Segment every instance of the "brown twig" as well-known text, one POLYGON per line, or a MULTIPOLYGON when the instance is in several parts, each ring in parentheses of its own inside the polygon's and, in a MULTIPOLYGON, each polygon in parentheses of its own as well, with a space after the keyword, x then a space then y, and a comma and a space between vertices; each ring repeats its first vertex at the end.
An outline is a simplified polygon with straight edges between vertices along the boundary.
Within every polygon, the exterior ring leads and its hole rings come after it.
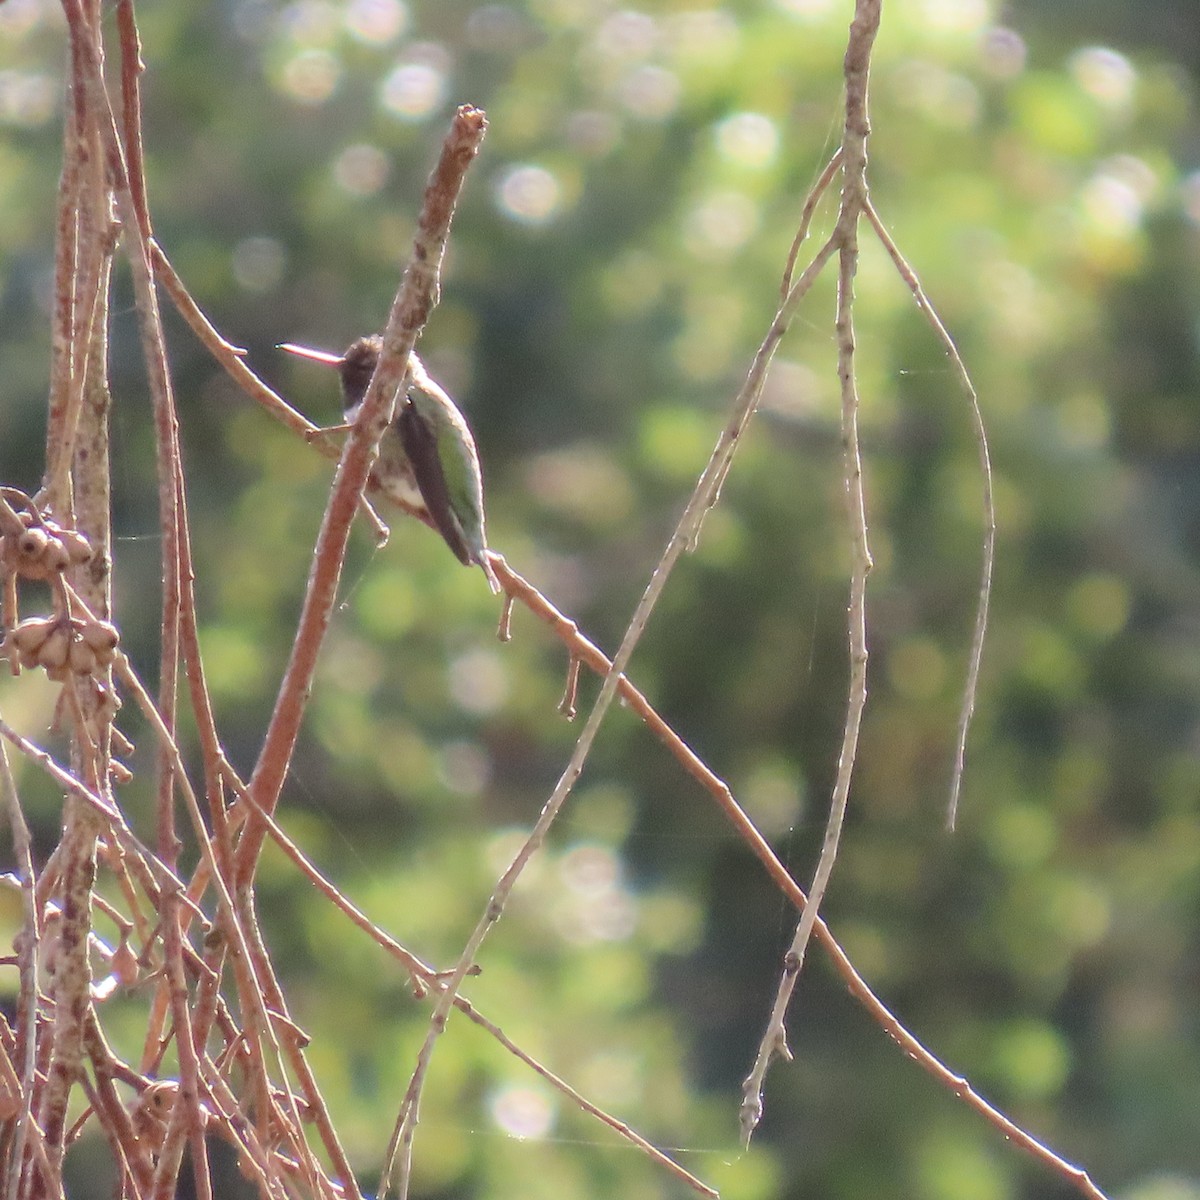
POLYGON ((454 1005, 477 1025, 485 1030, 506 1049, 585 1112, 602 1122, 649 1157, 657 1164, 698 1194, 717 1200, 719 1193, 682 1167, 639 1134, 627 1124, 598 1107, 513 1042, 497 1025, 483 1017, 465 998, 458 996, 454 1005))
MULTIPOLYGON (((68 274, 59 273, 55 283, 71 292, 57 297, 56 310, 62 315, 67 346, 58 346, 70 368, 65 405, 53 406, 48 435, 45 498, 57 516, 70 522, 72 509, 71 477, 82 469, 82 480, 95 496, 103 496, 106 483, 94 477, 106 468, 107 456, 92 464, 89 447, 77 458, 75 450, 85 389, 106 386, 91 355, 95 318, 106 309, 100 293, 107 280, 105 239, 110 201, 99 146, 101 122, 90 81, 100 36, 99 14, 76 3, 67 7, 73 105, 72 130, 78 166, 73 196, 63 196, 73 213, 74 236, 62 227, 73 219, 66 209, 60 209, 60 248, 73 242, 74 266, 68 274)), ((64 800, 63 834, 59 846, 55 967, 51 983, 55 1016, 47 1032, 49 1050, 44 1085, 37 1103, 37 1122, 45 1138, 49 1167, 40 1184, 50 1196, 61 1193, 67 1107, 84 1059, 84 1028, 91 1009, 91 897, 95 880, 97 840, 103 828, 94 809, 70 792, 64 800)), ((99 796, 108 788, 106 742, 91 738, 87 728, 88 689, 70 682, 62 693, 74 718, 73 774, 99 796)))
POLYGON ((5 1200, 18 1200, 21 1179, 25 1166, 25 1150, 33 1124, 37 1039, 37 1014, 40 985, 39 957, 40 929, 29 829, 24 817, 5 745, 0 741, 0 797, 7 808, 15 855, 18 867, 24 912, 24 924, 17 947, 20 978, 20 1008, 18 1012, 18 1027, 24 1050, 18 1094, 19 1110, 12 1128, 8 1167, 4 1184, 5 1200))
POLYGON ((796 233, 788 253, 781 281, 780 293, 781 301, 786 299, 791 289, 796 264, 800 250, 807 237, 817 205, 841 165, 843 156, 843 148, 839 146, 809 192, 802 210, 796 233))
POLYGON ((141 44, 136 22, 132 0, 117 0, 117 19, 121 57, 122 135, 132 207, 137 219, 143 242, 148 243, 152 235, 146 187, 141 122, 140 77, 145 68, 141 58, 141 44))

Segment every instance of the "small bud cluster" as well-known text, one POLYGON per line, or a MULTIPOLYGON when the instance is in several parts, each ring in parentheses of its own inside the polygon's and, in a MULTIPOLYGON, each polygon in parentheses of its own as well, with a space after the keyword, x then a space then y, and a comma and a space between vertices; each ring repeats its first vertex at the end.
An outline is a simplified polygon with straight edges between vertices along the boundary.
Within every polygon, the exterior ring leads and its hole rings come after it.
MULTIPOLYGON (((64 572, 93 561, 96 549, 80 531, 62 526, 16 489, 3 488, 0 512, 0 580, 4 581, 3 620, 10 628, 0 644, 0 654, 7 658, 14 675, 22 668, 42 667, 52 681, 61 682, 73 677, 89 677, 103 672, 114 660, 119 639, 115 625, 92 616, 73 591, 64 572), (48 582, 54 601, 54 616, 19 618, 17 581, 48 582)), ((106 695, 111 691, 98 681, 99 692, 106 695)))
POLYGON ((85 564, 92 559, 94 552, 89 540, 78 531, 61 527, 51 520, 41 517, 28 509, 18 514, 23 528, 21 532, 7 532, 0 540, 0 561, 10 571, 20 577, 31 580, 48 580, 72 566, 85 564))
POLYGON ((110 665, 114 659, 119 639, 118 629, 109 622, 93 618, 30 617, 19 622, 8 634, 2 646, 10 661, 24 668, 43 667, 51 680, 61 682, 71 675, 90 675, 110 665))
POLYGON ((30 497, 14 488, 0 486, 0 653, 14 676, 24 669, 42 668, 50 680, 65 685, 56 701, 55 728, 59 727, 64 713, 87 728, 86 744, 98 752, 97 774, 105 770, 113 783, 128 782, 130 770, 111 755, 133 749, 114 726, 121 704, 109 671, 117 657, 120 637, 117 626, 93 613, 83 595, 91 595, 91 587, 75 590, 80 581, 67 573, 88 563, 99 566, 96 549, 83 533, 59 524, 30 497), (52 614, 21 617, 22 583, 45 583, 50 593, 52 614))

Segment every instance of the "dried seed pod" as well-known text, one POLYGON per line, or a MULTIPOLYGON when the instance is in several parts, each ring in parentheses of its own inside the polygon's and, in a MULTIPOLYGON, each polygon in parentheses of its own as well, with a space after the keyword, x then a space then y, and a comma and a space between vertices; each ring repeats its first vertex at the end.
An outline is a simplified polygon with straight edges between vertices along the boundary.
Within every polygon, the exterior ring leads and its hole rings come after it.
POLYGON ((179 1082, 171 1080, 159 1080, 149 1085, 130 1109, 130 1116, 134 1133, 138 1141, 144 1143, 151 1154, 160 1146, 165 1136, 175 1100, 179 1093, 179 1082))
POLYGON ((112 623, 97 619, 89 619, 83 623, 80 632, 81 639, 93 650, 97 662, 103 667, 112 663, 119 640, 119 631, 112 623))
POLYGON ((44 529, 35 527, 26 530, 17 540, 17 549, 20 557, 28 562, 35 562, 40 561, 51 539, 44 529))
POLYGON ((64 672, 67 664, 71 639, 71 632, 68 625, 57 624, 45 639, 37 652, 36 659, 37 663, 46 668, 52 679, 61 679, 63 674, 56 675, 52 672, 64 672))
POLYGON ((12 648, 16 650, 21 666, 29 668, 37 665, 39 653, 49 636, 59 624, 56 618, 35 618, 25 618, 11 630, 6 640, 12 648))
POLYGON ((88 538, 77 530, 64 530, 57 536, 65 548, 72 566, 85 564, 91 560, 94 554, 94 550, 88 538))
POLYGON ((69 646, 67 663, 71 673, 79 675, 89 675, 94 673, 98 665, 96 652, 85 642, 79 638, 73 638, 69 646))
POLYGON ((63 571, 70 565, 70 557, 66 546, 61 539, 51 536, 42 557, 42 564, 48 573, 55 573, 63 571))
POLYGON ((126 765, 115 759, 111 759, 109 763, 109 777, 113 783, 119 785, 129 783, 133 778, 133 773, 126 765))

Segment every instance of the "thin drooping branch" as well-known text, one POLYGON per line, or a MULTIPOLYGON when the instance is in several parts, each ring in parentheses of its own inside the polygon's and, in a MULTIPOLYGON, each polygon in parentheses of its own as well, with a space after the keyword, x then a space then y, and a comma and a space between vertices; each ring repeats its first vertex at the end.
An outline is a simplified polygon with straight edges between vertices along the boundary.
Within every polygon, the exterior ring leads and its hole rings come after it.
POLYGON ((744 1082, 739 1118, 743 1142, 748 1143, 763 1113, 762 1091, 768 1067, 776 1054, 790 1059, 786 1038, 786 1013, 805 960, 808 943, 836 861, 857 754, 859 734, 867 696, 866 585, 871 566, 858 425, 859 398, 855 362, 856 348, 853 314, 854 280, 858 265, 858 226, 867 202, 867 144, 870 131, 868 102, 870 58, 881 15, 881 0, 858 0, 845 55, 845 118, 841 154, 843 185, 839 213, 832 238, 838 244, 839 263, 836 322, 844 479, 851 546, 851 577, 848 613, 849 669, 848 701, 841 748, 821 853, 801 916, 788 951, 772 1011, 753 1066, 744 1082))
POLYGON ((843 151, 840 145, 819 176, 808 195, 802 210, 796 233, 789 251, 781 281, 780 296, 785 300, 791 288, 795 268, 801 248, 807 238, 817 205, 841 166, 843 158, 843 151))
POLYGON ((925 293, 918 276, 897 247, 868 198, 865 211, 874 230, 949 358, 967 401, 980 462, 980 467, 984 534, 980 583, 966 678, 957 727, 956 748, 947 813, 947 828, 954 830, 965 765, 966 744, 977 694, 987 625, 995 556, 996 524, 992 471, 987 433, 977 393, 957 346, 925 293))

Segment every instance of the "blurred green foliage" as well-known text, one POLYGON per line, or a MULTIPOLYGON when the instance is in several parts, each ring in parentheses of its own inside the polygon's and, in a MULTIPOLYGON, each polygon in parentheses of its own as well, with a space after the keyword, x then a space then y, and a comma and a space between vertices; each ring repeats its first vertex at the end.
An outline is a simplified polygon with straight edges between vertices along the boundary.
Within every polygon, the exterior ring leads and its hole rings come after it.
MULTIPOLYGON (((948 365, 880 248, 864 236, 857 314, 872 541, 870 699, 847 832, 825 913, 870 983, 931 1049, 1115 1195, 1199 1197, 1200 627, 1200 194, 1194 70, 1200 18, 1188 3, 1068 5, 993 2, 887 3, 873 73, 872 195, 970 364, 990 430, 1000 519, 996 591, 958 834, 941 830, 980 559, 980 483, 970 421, 948 365)), ((492 124, 456 220, 442 294, 421 352, 471 417, 485 464, 492 545, 611 650, 721 427, 730 399, 775 308, 779 275, 805 195, 835 146, 847 5, 824 0, 618 7, 592 0, 476 5, 457 0, 142 5, 146 157, 155 234, 207 313, 265 377, 318 421, 334 417, 334 381, 272 351, 284 339, 337 348, 384 321, 426 175, 454 104, 483 104, 492 124)), ((486 948, 470 997, 524 1047, 735 1199, 903 1195, 981 1200, 1066 1193, 901 1058, 813 955, 790 1025, 797 1062, 772 1070, 762 1131, 748 1155, 735 1148, 738 1088, 761 1032, 793 918, 709 801, 627 713, 613 713, 569 808, 486 948)), ((382 552, 357 539, 283 811, 288 829, 363 908, 424 957, 448 965, 561 769, 576 731, 555 714, 566 664, 557 641, 518 610, 511 645, 494 641, 495 602, 428 529, 400 521, 382 552)), ((846 563, 830 274, 806 303, 698 552, 679 566, 631 671, 660 711, 731 787, 803 879, 816 859, 845 706, 846 563)), ((175 319, 169 333, 188 468, 207 664, 230 757, 248 770, 283 666, 329 477, 328 465, 242 398, 175 319)), ((680 1190, 457 1017, 438 1050, 416 1145, 421 1195, 660 1197, 680 1190)), ((0 18, 0 477, 33 488, 40 473, 64 30, 51 0, 5 0, 0 18)), ((370 1182, 425 1025, 403 979, 269 849, 260 888, 262 915, 348 1148, 370 1182)), ((118 613, 135 661, 154 677, 158 577, 151 434, 128 282, 119 278, 112 318, 118 613)), ((28 677, 0 684, 4 715, 45 738, 53 696, 28 677)), ((57 799, 25 765, 21 787, 43 849, 56 837, 57 799)), ((135 824, 149 831, 153 800, 142 782, 123 796, 135 824)), ((153 741, 128 718, 146 768, 153 741)))

